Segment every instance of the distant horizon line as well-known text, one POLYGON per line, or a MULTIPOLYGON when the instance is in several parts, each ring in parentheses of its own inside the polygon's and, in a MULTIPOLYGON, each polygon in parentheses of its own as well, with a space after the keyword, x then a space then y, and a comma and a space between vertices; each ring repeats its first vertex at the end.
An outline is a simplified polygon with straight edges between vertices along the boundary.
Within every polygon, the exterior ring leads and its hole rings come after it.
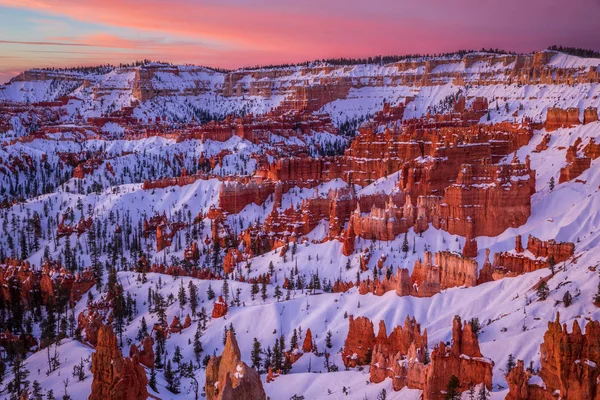
POLYGON ((106 67, 115 68, 142 67, 151 64, 190 66, 205 68, 218 72, 232 72, 244 70, 267 69, 272 69, 290 67, 306 66, 319 63, 337 65, 365 65, 386 63, 386 64, 422 58, 427 59, 482 53, 510 56, 519 55, 530 55, 546 51, 553 51, 582 58, 600 58, 600 51, 592 49, 552 45, 540 50, 535 50, 528 52, 518 52, 495 48, 483 48, 479 50, 472 49, 428 54, 398 54, 376 55, 364 57, 347 57, 319 58, 300 62, 260 64, 235 68, 229 68, 199 64, 191 63, 175 63, 168 61, 145 59, 137 60, 133 62, 124 62, 117 64, 112 63, 70 66, 66 67, 34 67, 20 71, 15 77, 25 72, 34 71, 70 71, 80 69, 90 69, 106 67), (589 55, 570 54, 574 51, 578 51, 589 55))

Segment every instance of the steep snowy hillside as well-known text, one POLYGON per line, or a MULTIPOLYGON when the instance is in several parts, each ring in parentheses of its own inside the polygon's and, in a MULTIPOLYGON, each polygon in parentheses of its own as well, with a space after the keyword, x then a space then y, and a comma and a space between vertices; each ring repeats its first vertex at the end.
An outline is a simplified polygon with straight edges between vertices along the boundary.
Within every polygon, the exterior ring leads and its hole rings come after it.
POLYGON ((0 398, 142 399, 234 398, 309 399, 445 399, 450 391, 463 398, 522 399, 593 399, 598 397, 600 323, 600 120, 600 61, 545 51, 526 55, 484 53, 408 59, 385 65, 311 65, 221 72, 201 67, 148 63, 137 67, 26 71, 0 88, 0 285, 0 398))

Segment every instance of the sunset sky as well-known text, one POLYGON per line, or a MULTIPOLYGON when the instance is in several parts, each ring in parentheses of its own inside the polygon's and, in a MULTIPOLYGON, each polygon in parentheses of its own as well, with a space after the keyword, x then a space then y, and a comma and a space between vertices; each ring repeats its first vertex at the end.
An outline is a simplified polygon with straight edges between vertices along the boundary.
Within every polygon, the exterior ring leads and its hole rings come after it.
POLYGON ((204 0, 0 0, 0 83, 28 68, 50 66, 68 66, 126 62, 146 58, 177 63, 190 63, 230 68, 269 63, 296 62, 327 57, 350 57, 382 54, 435 53, 466 49, 497 47, 520 52, 539 50, 554 44, 589 48, 600 50, 600 0, 296 0, 204 0))

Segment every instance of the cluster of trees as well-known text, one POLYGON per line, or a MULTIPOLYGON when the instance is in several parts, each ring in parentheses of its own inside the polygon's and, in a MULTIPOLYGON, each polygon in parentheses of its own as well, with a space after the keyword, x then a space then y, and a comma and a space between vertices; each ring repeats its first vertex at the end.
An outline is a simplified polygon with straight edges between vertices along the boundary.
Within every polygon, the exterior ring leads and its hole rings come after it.
POLYGON ((600 52, 595 50, 573 47, 569 47, 554 45, 549 47, 549 50, 557 51, 568 54, 581 57, 590 58, 600 58, 600 52))

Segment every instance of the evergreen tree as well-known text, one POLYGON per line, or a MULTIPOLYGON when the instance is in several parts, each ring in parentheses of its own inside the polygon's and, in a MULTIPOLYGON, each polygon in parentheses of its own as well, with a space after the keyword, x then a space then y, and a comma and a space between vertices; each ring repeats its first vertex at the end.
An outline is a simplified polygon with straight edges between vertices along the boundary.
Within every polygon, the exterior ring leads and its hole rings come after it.
POLYGON ((329 330, 326 335, 325 342, 326 347, 330 349, 332 348, 332 332, 329 330))
POLYGON ((274 297, 277 299, 278 303, 283 295, 283 294, 281 290, 279 285, 275 286, 274 297))
POLYGON ((251 354, 252 367, 258 371, 260 374, 261 360, 261 356, 262 350, 261 345, 257 338, 255 336, 253 343, 251 354))
POLYGON ((409 246, 407 236, 407 231, 404 236, 402 247, 402 252, 407 253, 408 253, 409 249, 409 246))
POLYGON ((185 309, 184 308, 187 303, 187 298, 185 289, 183 285, 183 282, 181 282, 181 283, 178 294, 179 306, 181 309, 185 309))
POLYGON ((267 292, 267 286, 266 281, 263 281, 261 284, 261 297, 263 301, 266 301, 267 297, 268 297, 267 292))
POLYGON ((228 280, 227 275, 225 275, 223 281, 223 282, 221 290, 221 294, 227 304, 229 301, 230 293, 228 280))
POLYGON ((201 341, 202 333, 201 325, 202 324, 198 323, 196 332, 194 336, 193 348, 197 363, 198 362, 200 361, 201 352, 202 354, 203 350, 203 349, 201 341))
POLYGON ((156 392, 158 392, 157 387, 157 381, 155 368, 152 368, 151 371, 149 383, 150 388, 156 392))
POLYGON ((26 380, 29 375, 29 370, 25 366, 24 361, 21 355, 17 355, 13 361, 12 370, 13 375, 13 379, 8 383, 8 391, 12 394, 17 398, 19 397, 23 389, 28 387, 29 381, 26 380))
POLYGON ((458 400, 460 397, 459 386, 460 388, 460 382, 458 378, 454 375, 452 375, 447 385, 446 390, 445 399, 448 400, 458 400))
POLYGON ((211 284, 209 282, 209 285, 207 289, 207 296, 208 300, 213 300, 215 298, 215 294, 213 289, 212 288, 211 284))
POLYGON ((509 354, 509 355, 506 367, 506 374, 508 374, 514 367, 515 369, 516 363, 514 357, 512 354, 509 354))
POLYGON ((572 296, 568 290, 564 293, 563 298, 563 303, 565 307, 569 307, 572 303, 572 296))
MULTIPOLYGON (((256 296, 260 291, 258 284, 255 280, 252 284, 251 289, 251 298, 254 302, 256 296)), ((600 286, 599 289, 600 291, 600 286)))
POLYGON ((190 307, 192 312, 192 316, 195 316, 197 312, 198 304, 198 290, 195 284, 191 281, 190 281, 188 286, 189 294, 190 307))
POLYGON ((165 381, 167 382, 167 389, 173 393, 178 394, 179 392, 179 381, 176 376, 172 369, 171 362, 171 360, 168 360, 164 374, 165 381))
POLYGON ((486 389, 485 384, 486 383, 482 383, 480 389, 478 393, 477 400, 488 400, 491 396, 490 392, 486 389))
POLYGON ((546 300, 549 294, 549 289, 547 284, 546 281, 541 281, 536 290, 538 297, 541 301, 546 300))

